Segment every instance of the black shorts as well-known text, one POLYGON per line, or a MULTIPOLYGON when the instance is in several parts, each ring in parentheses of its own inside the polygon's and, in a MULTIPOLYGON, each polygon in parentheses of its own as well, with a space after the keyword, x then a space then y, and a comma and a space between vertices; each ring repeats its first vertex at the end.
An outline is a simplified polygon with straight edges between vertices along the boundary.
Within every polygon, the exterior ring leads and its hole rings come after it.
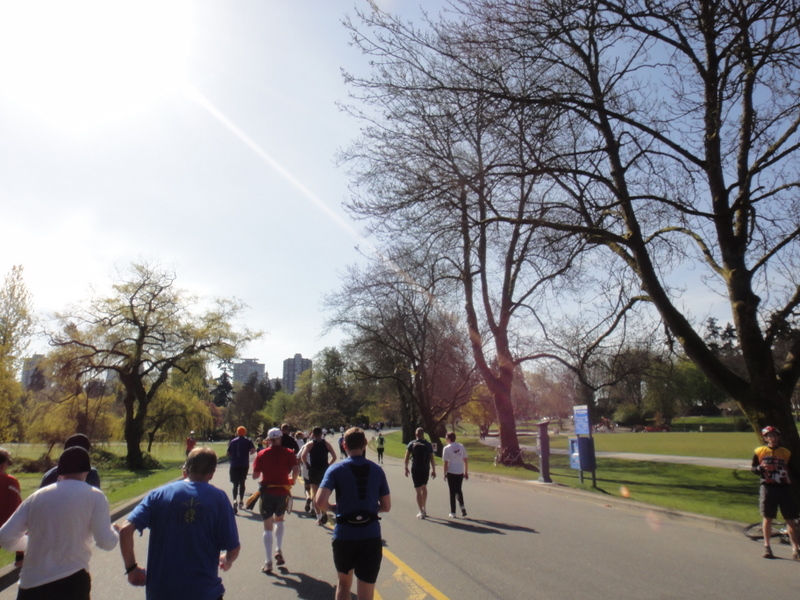
POLYGON ((89 600, 91 589, 91 578, 89 574, 86 570, 81 570, 66 577, 43 585, 24 589, 19 587, 18 591, 17 600, 49 600, 53 598, 59 598, 59 600, 89 600))
POLYGON ((429 480, 429 471, 426 467, 425 471, 412 469, 411 472, 412 481, 415 488, 418 488, 427 484, 429 480))
POLYGON ((277 517, 281 517, 285 514, 289 495, 278 495, 267 493, 266 494, 262 488, 260 496, 260 511, 262 519, 265 520, 274 516, 277 517))
POLYGON ((797 519, 800 514, 798 507, 793 498, 791 487, 787 485, 766 484, 761 486, 759 504, 761 516, 772 519, 776 518, 779 507, 784 520, 790 520, 797 519))
POLYGON ((328 466, 322 467, 315 467, 309 466, 308 471, 308 479, 309 483, 318 486, 321 482, 327 470, 328 466))
POLYGON ((332 544, 334 563, 337 572, 346 574, 353 570, 356 577, 365 583, 374 584, 377 580, 382 559, 382 541, 380 537, 364 540, 333 540, 332 544))
POLYGON ((230 481, 233 483, 240 483, 245 482, 249 471, 249 466, 239 467, 235 467, 231 466, 229 471, 230 477, 230 481))

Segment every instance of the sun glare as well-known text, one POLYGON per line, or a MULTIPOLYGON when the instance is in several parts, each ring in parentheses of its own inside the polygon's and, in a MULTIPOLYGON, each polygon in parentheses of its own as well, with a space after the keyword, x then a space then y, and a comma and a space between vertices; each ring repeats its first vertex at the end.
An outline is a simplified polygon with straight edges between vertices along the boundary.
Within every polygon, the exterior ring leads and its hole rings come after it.
POLYGON ((122 117, 137 111, 184 83, 191 31, 191 13, 187 2, 180 0, 140 0, 133 2, 98 0, 42 1, 0 2, 0 93, 38 118, 65 129, 78 130, 122 117))

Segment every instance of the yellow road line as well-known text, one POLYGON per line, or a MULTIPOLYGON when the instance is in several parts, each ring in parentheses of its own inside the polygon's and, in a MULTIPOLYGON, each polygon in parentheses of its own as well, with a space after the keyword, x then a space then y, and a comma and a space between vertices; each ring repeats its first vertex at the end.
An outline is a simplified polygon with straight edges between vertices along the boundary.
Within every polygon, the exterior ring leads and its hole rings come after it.
POLYGON ((410 579, 429 596, 436 600, 449 600, 449 598, 443 594, 420 575, 413 570, 393 553, 387 549, 383 547, 383 555, 399 569, 406 577, 410 579))

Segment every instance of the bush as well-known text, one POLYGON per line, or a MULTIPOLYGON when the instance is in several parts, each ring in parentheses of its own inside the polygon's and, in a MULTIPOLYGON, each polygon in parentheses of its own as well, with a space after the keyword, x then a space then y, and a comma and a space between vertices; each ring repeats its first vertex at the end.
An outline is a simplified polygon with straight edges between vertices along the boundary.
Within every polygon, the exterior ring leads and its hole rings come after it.
POLYGON ((614 414, 614 421, 623 426, 630 427, 643 422, 643 416, 640 410, 635 405, 629 404, 623 404, 618 407, 614 414))

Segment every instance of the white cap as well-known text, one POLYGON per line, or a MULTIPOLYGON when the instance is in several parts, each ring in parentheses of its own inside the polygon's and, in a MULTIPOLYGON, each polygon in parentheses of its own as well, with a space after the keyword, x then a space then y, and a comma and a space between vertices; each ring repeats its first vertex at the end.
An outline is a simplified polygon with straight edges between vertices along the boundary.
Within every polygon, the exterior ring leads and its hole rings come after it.
POLYGON ((266 438, 271 439, 281 438, 283 435, 281 430, 277 428, 273 428, 268 431, 266 438))

